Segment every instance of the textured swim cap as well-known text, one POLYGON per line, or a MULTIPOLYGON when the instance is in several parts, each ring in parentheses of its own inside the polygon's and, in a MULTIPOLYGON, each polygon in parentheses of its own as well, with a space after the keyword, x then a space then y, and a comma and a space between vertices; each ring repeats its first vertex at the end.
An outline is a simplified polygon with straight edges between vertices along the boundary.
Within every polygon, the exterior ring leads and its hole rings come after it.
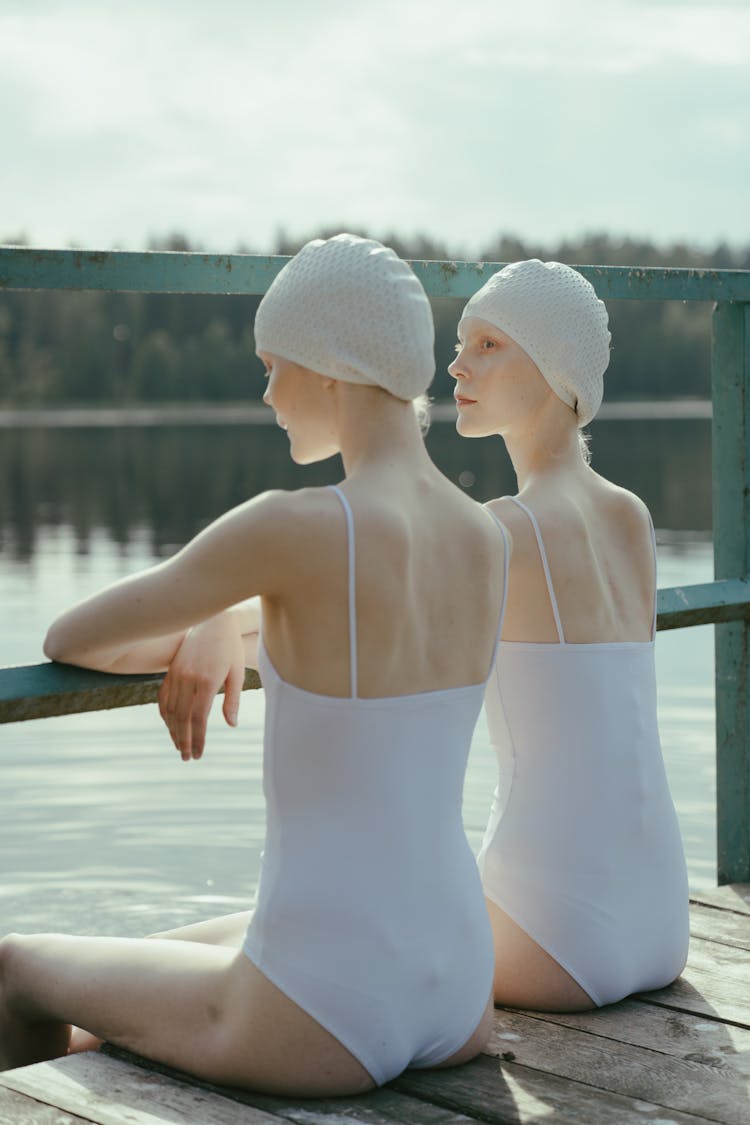
POLYGON ((307 243, 277 275, 258 307, 255 322, 255 341, 257 350, 280 356, 325 375, 350 383, 377 385, 404 400, 416 398, 426 390, 435 374, 434 327, 430 305, 422 286, 409 266, 390 249, 379 242, 344 233, 326 240, 317 239, 307 243))
POLYGON ((579 427, 586 425, 597 413, 603 397, 603 375, 609 363, 610 336, 606 306, 598 299, 592 286, 579 272, 564 264, 533 259, 509 264, 492 276, 465 306, 461 319, 473 316, 486 320, 511 337, 528 354, 558 397, 577 411, 579 427))

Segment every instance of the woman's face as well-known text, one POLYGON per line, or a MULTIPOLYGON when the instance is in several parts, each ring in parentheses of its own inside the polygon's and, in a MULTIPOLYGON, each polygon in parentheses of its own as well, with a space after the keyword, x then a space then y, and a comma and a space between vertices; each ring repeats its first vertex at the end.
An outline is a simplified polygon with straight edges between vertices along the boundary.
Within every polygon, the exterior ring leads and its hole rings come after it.
POLYGON ((447 369, 456 381, 454 396, 458 410, 457 429, 462 436, 478 437, 501 433, 515 423, 527 420, 533 410, 553 392, 528 354, 509 336, 485 320, 469 316, 461 322, 456 357, 447 369))
POLYGON ((297 464, 307 464, 325 459, 340 451, 335 421, 335 396, 331 393, 333 380, 282 357, 259 351, 258 355, 265 367, 267 380, 263 401, 275 411, 277 424, 286 431, 289 439, 291 457, 297 464))

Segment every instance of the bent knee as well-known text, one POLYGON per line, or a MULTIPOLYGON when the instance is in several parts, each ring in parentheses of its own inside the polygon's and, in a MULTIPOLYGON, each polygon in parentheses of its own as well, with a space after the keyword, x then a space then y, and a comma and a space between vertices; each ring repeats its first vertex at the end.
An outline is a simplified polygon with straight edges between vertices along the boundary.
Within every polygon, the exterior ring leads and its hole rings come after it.
POLYGON ((0 989, 6 1002, 10 1002, 14 990, 22 976, 24 968, 28 961, 28 951, 29 939, 23 935, 11 933, 0 939, 0 989))
POLYGON ((23 954, 24 946, 27 939, 22 935, 15 933, 9 933, 0 940, 0 981, 4 981, 14 970, 23 954))

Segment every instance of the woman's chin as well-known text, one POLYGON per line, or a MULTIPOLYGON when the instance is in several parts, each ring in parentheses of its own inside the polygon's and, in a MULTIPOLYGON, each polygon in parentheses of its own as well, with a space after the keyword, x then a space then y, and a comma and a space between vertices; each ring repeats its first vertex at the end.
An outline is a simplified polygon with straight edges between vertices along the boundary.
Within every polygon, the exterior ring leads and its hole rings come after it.
POLYGON ((292 440, 290 443, 290 457, 295 464, 302 465, 308 465, 317 463, 328 459, 340 451, 335 448, 305 448, 298 445, 292 440))
POLYGON ((488 435, 486 429, 479 427, 462 413, 459 413, 456 422, 456 429, 459 435, 466 438, 483 437, 488 435))

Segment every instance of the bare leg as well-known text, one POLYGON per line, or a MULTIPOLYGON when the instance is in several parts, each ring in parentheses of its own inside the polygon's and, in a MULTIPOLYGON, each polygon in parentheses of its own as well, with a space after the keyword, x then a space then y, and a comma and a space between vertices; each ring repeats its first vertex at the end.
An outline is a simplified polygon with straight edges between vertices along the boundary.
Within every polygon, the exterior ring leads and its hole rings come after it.
POLYGON ((243 911, 210 919, 150 935, 155 938, 174 940, 191 941, 214 945, 224 945, 236 950, 242 947, 244 938, 253 911, 243 911))
POLYGON ((66 937, 61 935, 37 935, 30 937, 11 936, 0 943, 0 1069, 38 1061, 66 1053, 70 1023, 90 1029, 90 1034, 208 1080, 274 1093, 318 1095, 354 1094, 373 1087, 373 1081, 361 1065, 339 1042, 268 981, 245 956, 226 947, 190 941, 66 937))
MULTIPOLYGON (((251 910, 222 916, 151 935, 150 938, 199 942, 204 944, 221 945, 237 950, 241 947, 252 914, 251 910)), ((103 1040, 80 1028, 74 1026, 71 1031, 68 1054, 100 1049, 103 1040)))
POLYGON ((504 1006, 563 1012, 591 1010, 595 1005, 587 994, 569 974, 516 923, 494 903, 486 900, 493 932, 495 953, 494 996, 496 1003, 504 1006))

